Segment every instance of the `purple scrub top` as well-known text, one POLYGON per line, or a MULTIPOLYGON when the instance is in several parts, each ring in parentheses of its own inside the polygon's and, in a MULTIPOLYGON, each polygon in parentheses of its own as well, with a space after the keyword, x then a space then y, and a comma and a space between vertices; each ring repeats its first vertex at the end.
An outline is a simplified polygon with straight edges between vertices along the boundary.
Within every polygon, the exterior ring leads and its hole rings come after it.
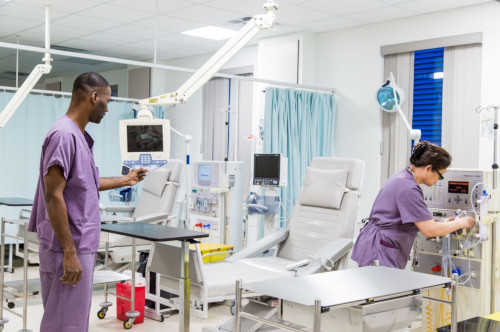
POLYGON ((405 267, 418 230, 414 223, 433 219, 424 201, 422 190, 416 182, 412 173, 406 168, 391 177, 379 192, 373 205, 368 224, 362 229, 356 241, 351 258, 361 266, 373 265, 374 260, 378 260, 380 265, 402 269, 405 267))
POLYGON ((63 169, 63 174, 67 182, 63 194, 66 205, 70 229, 75 245, 78 254, 92 253, 98 251, 100 232, 99 187, 99 174, 94 162, 93 149, 94 141, 86 131, 82 133, 79 127, 70 118, 65 115, 52 126, 46 137, 42 147, 40 166, 40 174, 36 191, 28 231, 37 232, 40 243, 45 245, 49 250, 62 252, 62 248, 53 231, 46 209, 44 199, 45 188, 43 179, 50 167, 57 165, 63 169))

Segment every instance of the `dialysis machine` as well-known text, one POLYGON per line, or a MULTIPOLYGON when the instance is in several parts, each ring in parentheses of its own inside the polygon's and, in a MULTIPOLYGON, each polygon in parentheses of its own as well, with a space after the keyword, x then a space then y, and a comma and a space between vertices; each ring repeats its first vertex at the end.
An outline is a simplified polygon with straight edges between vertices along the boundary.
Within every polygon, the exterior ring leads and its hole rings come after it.
MULTIPOLYGON (((424 199, 435 220, 441 222, 446 222, 447 218, 462 216, 467 213, 478 221, 475 227, 471 230, 463 230, 441 237, 426 238, 423 234, 419 233, 415 242, 413 254, 413 271, 432 274, 450 276, 456 272, 459 276, 459 300, 458 321, 477 316, 481 316, 493 312, 494 290, 495 279, 494 274, 495 265, 492 258, 494 248, 493 243, 492 225, 495 216, 488 212, 489 193, 492 171, 449 169, 444 175, 444 179, 438 182, 432 187, 422 185, 424 199)), ((450 307, 441 303, 424 299, 423 308, 423 328, 419 331, 433 331, 437 328, 449 324, 451 319, 450 307)), ((447 299, 452 295, 444 289, 430 295, 436 298, 447 299)), ((491 206, 493 202, 489 202, 491 211, 496 211, 499 207, 491 206)))
POLYGON ((213 243, 233 245, 235 251, 242 249, 243 219, 243 192, 244 188, 243 183, 243 162, 225 161, 201 161, 192 163, 192 182, 190 212, 190 229, 206 232, 210 234, 207 241, 213 243))
POLYGON ((275 219, 279 211, 281 204, 280 194, 273 188, 287 186, 288 164, 288 159, 280 154, 254 154, 253 163, 253 186, 261 186, 251 194, 247 202, 247 210, 248 218, 245 231, 245 244, 249 245, 256 242, 265 235, 264 220, 268 217, 275 219))

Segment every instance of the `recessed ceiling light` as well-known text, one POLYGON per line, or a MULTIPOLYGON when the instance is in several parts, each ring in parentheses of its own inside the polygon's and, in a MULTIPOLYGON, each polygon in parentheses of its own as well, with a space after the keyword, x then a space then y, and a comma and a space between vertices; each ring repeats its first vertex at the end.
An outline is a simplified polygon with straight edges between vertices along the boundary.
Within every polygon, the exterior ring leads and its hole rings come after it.
POLYGON ((200 28, 186 31, 180 33, 214 40, 219 40, 228 39, 234 36, 238 31, 229 29, 212 26, 208 26, 200 28))

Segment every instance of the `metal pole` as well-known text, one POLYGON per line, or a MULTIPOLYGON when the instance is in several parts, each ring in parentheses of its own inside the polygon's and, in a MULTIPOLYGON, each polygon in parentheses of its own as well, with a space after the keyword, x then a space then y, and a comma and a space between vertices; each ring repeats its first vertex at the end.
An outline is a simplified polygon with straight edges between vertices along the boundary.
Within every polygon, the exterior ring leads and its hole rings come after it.
POLYGON ((316 299, 314 303, 314 320, 313 331, 316 332, 320 332, 321 330, 321 301, 320 299, 316 299))
MULTIPOLYGON (((107 233, 108 235, 108 241, 106 241, 105 251, 105 255, 104 260, 105 270, 108 271, 108 262, 109 244, 109 233, 107 233)), ((108 294, 109 288, 108 283, 105 283, 104 287, 105 289, 105 302, 108 303, 108 294)))
MULTIPOLYGON (((132 272, 132 277, 131 296, 131 310, 134 314, 135 312, 135 278, 135 270, 136 250, 136 239, 134 236, 132 239, 132 268, 131 266, 132 272)), ((132 318, 132 324, 135 319, 135 317, 132 318)))
POLYGON ((241 310, 241 305, 242 291, 241 286, 242 282, 241 279, 237 279, 236 282, 236 286, 235 313, 235 324, 234 328, 235 332, 240 332, 241 330, 241 318, 240 314, 241 310))
POLYGON ((458 283, 459 277, 457 273, 453 274, 452 291, 451 313, 451 332, 457 332, 457 317, 458 297, 458 283))
MULTIPOLYGON (((496 310, 495 306, 496 286, 496 235, 496 222, 492 222, 491 247, 491 267, 490 276, 491 280, 490 282, 491 286, 490 293, 490 313, 494 313, 496 310)), ((493 176, 492 177, 493 182, 492 187, 493 190, 497 189, 497 171, 498 167, 497 160, 497 151, 498 129, 498 124, 497 120, 499 107, 495 105, 494 110, 494 149, 492 171, 493 176)))
MULTIPOLYGON (((25 224, 24 235, 24 248, 23 271, 23 330, 26 331, 27 311, 27 295, 28 289, 27 291, 28 271, 29 248, 28 239, 28 223, 25 224)), ((3 262, 2 265, 3 267, 3 262)))
POLYGON ((181 241, 181 255, 182 259, 181 266, 181 277, 179 281, 180 298, 179 323, 179 332, 189 332, 190 314, 190 289, 189 266, 189 241, 181 241))
POLYGON ((3 328, 4 324, 8 322, 8 318, 3 318, 3 309, 4 291, 3 293, 4 287, 4 265, 5 243, 5 219, 3 216, 1 219, 1 238, 0 263, 1 267, 0 272, 0 281, 1 285, 0 292, 0 331, 4 329, 3 328))

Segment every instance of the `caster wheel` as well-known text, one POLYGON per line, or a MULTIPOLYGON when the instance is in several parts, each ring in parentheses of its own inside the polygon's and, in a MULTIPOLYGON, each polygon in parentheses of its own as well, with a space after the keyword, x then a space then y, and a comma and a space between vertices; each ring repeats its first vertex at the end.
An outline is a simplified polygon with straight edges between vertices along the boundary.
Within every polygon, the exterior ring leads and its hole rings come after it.
POLYGON ((236 309, 235 305, 231 305, 230 309, 230 313, 233 315, 235 315, 236 309))
POLYGON ((97 316, 100 320, 101 319, 105 318, 107 310, 106 308, 102 308, 102 309, 98 311, 97 316))
POLYGON ((125 329, 131 329, 132 327, 132 323, 129 322, 129 320, 125 320, 127 321, 124 321, 123 326, 125 329))
POLYGON ((160 322, 164 322, 165 318, 163 315, 160 317, 160 322))
POLYGON ((8 302, 8 308, 13 309, 15 307, 15 303, 13 302, 8 302))

